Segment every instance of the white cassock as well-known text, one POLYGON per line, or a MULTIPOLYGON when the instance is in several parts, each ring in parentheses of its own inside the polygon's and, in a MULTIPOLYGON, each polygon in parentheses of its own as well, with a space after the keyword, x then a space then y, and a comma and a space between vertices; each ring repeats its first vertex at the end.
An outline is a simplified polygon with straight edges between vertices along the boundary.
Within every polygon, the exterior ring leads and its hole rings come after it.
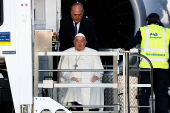
MULTIPOLYGON (((72 102, 78 102, 79 104, 86 105, 104 105, 104 88, 68 88, 68 89, 63 102, 64 105, 67 105, 72 102)), ((59 64, 58 69, 75 69, 75 65, 76 63, 78 66, 76 69, 103 69, 103 65, 102 64, 99 56, 62 56, 59 64)), ((102 78, 102 76, 103 72, 60 72, 62 79, 68 83, 79 84, 83 83, 87 84, 88 83, 93 84, 92 79, 92 78, 94 75, 100 77, 98 78, 102 78), (73 77, 78 78, 79 82, 71 81, 69 80, 73 77)), ((74 46, 71 48, 64 51, 65 52, 97 52, 96 50, 85 47, 86 48, 82 51, 77 51, 74 46)), ((99 81, 94 82, 95 84, 99 84, 103 83, 99 80, 99 81)), ((102 108, 99 110, 101 111, 104 109, 102 108)), ((84 108, 82 108, 85 110, 88 110, 84 108)), ((91 108, 89 109, 93 109, 95 108, 91 108)))

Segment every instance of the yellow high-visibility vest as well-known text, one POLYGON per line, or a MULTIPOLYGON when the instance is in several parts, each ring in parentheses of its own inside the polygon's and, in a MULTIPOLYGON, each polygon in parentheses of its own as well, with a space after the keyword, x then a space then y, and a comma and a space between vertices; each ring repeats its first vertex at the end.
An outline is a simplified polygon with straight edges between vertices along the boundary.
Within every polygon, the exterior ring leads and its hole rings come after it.
MULTIPOLYGON (((153 68, 169 69, 168 58, 169 60, 169 49, 170 33, 170 29, 166 28, 163 27, 155 24, 150 24, 152 25, 145 26, 140 28, 142 39, 140 46, 141 50, 141 54, 147 57, 151 62, 153 66, 153 68)), ((142 68, 150 68, 150 66, 148 62, 143 58, 141 58, 139 67, 142 68)))

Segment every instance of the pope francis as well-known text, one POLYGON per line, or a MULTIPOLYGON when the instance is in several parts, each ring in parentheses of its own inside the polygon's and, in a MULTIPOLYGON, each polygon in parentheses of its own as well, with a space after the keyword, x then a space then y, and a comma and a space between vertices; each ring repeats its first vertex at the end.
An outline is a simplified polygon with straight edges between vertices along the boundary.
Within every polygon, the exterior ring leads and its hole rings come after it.
MULTIPOLYGON (((65 105, 104 105, 104 89, 102 88, 68 88, 63 103, 65 105)), ((103 67, 99 56, 62 56, 59 64, 58 69, 103 69, 103 67)), ((84 84, 82 83, 89 84, 101 84, 101 81, 103 72, 61 72, 61 78, 65 81, 70 84, 84 84)), ((89 48, 85 47, 85 46, 87 42, 85 37, 82 33, 78 33, 75 37, 73 42, 75 46, 64 51, 65 52, 97 52, 96 50, 89 48)), ((94 111, 98 111, 98 110, 102 111, 104 109, 102 108, 78 108, 77 106, 77 111, 85 110, 94 111)), ((70 109, 73 110, 75 109, 70 109)))

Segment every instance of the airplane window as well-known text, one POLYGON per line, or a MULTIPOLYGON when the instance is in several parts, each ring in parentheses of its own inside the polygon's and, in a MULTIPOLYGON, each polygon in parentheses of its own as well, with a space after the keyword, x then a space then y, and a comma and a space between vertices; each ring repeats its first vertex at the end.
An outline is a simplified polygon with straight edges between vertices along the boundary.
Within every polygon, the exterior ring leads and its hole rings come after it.
POLYGON ((0 0, 0 27, 2 25, 3 21, 3 0, 0 0))

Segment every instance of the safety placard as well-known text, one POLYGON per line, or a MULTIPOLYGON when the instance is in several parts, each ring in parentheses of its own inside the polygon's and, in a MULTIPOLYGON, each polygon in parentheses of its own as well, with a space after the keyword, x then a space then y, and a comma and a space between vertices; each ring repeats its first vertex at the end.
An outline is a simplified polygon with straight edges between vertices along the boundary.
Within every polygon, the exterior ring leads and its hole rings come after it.
POLYGON ((10 36, 10 32, 0 32, 0 46, 10 46, 11 44, 10 36))

